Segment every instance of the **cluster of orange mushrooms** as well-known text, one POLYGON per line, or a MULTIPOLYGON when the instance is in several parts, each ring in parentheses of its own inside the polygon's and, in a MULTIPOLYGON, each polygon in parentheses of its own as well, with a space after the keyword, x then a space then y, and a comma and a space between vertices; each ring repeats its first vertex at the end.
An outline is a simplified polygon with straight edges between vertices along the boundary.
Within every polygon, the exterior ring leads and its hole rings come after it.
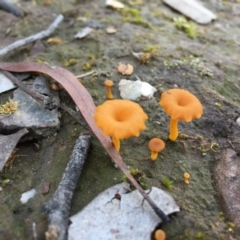
MULTIPOLYGON (((118 100, 108 100, 96 108, 96 112, 94 118, 98 127, 102 130, 104 134, 110 136, 117 151, 120 151, 120 140, 129 138, 133 136, 139 136, 142 130, 146 129, 145 121, 149 118, 148 117, 139 104, 128 100, 124 100, 116 99, 118 100)), ((169 89, 161 94, 161 98, 159 104, 170 117, 170 129, 169 140, 175 141, 178 136, 178 121, 190 122, 195 118, 200 118, 203 113, 203 108, 199 100, 194 95, 187 91, 182 89, 169 89)), ((158 153, 165 148, 165 143, 159 138, 153 138, 149 141, 148 146, 151 151, 150 159, 154 161, 158 158, 158 153)), ((166 236, 164 232, 160 228, 154 232, 154 240, 165 240, 166 236)), ((114 83, 110 80, 106 80, 105 83, 108 98, 113 99, 113 95, 111 91, 111 87, 114 83)), ((189 185, 190 174, 186 172, 184 175, 184 182, 189 185)))
MULTIPOLYGON (((137 137, 140 135, 140 131, 146 129, 145 121, 149 118, 148 117, 139 104, 128 100, 117 99, 117 100, 108 100, 96 108, 96 112, 94 118, 98 127, 101 128, 104 134, 110 136, 117 151, 120 151, 120 140, 129 138, 133 136, 137 137)), ((178 136, 178 121, 190 122, 195 118, 200 118, 203 112, 203 108, 198 98, 186 90, 180 89, 169 89, 161 94, 161 98, 159 104, 170 117, 170 129, 169 140, 175 141, 178 136)), ((159 138, 154 138, 149 141, 148 146, 151 151, 151 155, 150 156, 151 160, 156 160, 159 152, 163 150, 166 144, 159 138)), ((113 95, 111 91, 113 84, 113 80, 106 80, 105 83, 108 98, 113 99, 113 95)))

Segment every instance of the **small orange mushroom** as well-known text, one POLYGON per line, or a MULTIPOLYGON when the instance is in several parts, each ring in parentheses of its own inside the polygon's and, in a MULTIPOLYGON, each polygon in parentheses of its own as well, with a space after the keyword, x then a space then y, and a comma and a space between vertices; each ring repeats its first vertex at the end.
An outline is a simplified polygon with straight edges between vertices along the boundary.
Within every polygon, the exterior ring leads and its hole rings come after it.
POLYGON ((107 92, 107 96, 109 99, 113 99, 113 95, 111 89, 111 88, 114 84, 112 80, 106 79, 108 80, 105 80, 104 84, 105 84, 107 92))
POLYGON ((166 239, 166 235, 164 231, 160 229, 159 229, 155 231, 154 236, 154 240, 165 240, 166 239))
POLYGON ((120 139, 127 139, 133 136, 139 137, 141 131, 146 129, 145 121, 149 118, 148 117, 143 110, 140 105, 134 102, 127 100, 107 100, 101 105, 96 108, 96 112, 94 118, 98 127, 101 128, 104 134, 110 136, 117 151, 119 151, 120 147, 120 139))
POLYGON ((157 138, 154 138, 150 140, 148 144, 148 146, 151 151, 151 160, 156 160, 157 157, 159 152, 163 150, 165 148, 165 144, 161 139, 157 138))
POLYGON ((186 184, 190 184, 189 183, 190 174, 187 172, 185 172, 184 175, 184 181, 186 184))
POLYGON ((171 117, 170 124, 170 132, 169 139, 173 141, 175 141, 178 136, 178 122, 179 120, 189 122, 193 120, 195 118, 200 118, 203 112, 203 108, 198 98, 189 92, 185 90, 181 89, 171 89, 162 93, 160 102, 159 103, 163 108, 167 114, 171 117))

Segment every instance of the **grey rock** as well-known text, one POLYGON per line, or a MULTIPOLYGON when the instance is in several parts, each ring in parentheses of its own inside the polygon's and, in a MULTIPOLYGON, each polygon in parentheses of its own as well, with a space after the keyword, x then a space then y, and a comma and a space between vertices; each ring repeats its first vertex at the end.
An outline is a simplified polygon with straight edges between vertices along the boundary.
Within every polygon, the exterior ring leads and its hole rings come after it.
POLYGON ((1 151, 0 158, 0 171, 2 170, 5 164, 11 155, 13 151, 21 137, 28 133, 27 129, 24 128, 13 134, 9 135, 0 135, 0 147, 1 151))
POLYGON ((50 95, 51 93, 50 89, 47 83, 47 79, 42 75, 38 75, 40 76, 37 76, 32 86, 31 85, 31 90, 35 91, 43 95, 50 95))
POLYGON ((0 70, 0 93, 2 93, 9 90, 16 88, 16 86, 12 83, 10 79, 8 79, 0 70))
POLYGON ((38 136, 44 137, 48 136, 52 134, 57 130, 58 130, 60 126, 60 122, 58 118, 58 111, 56 110, 51 111, 46 109, 39 103, 34 99, 26 93, 18 89, 14 93, 13 101, 19 101, 19 107, 16 112, 8 116, 4 115, 0 115, 0 132, 12 132, 18 130, 22 128, 26 128, 30 131, 28 132, 35 137, 40 137, 38 136))
POLYGON ((217 186, 219 191, 221 195, 221 199, 226 212, 228 216, 235 224, 237 232, 240 232, 240 173, 240 158, 233 149, 228 148, 223 150, 221 156, 222 156, 215 170, 217 186))

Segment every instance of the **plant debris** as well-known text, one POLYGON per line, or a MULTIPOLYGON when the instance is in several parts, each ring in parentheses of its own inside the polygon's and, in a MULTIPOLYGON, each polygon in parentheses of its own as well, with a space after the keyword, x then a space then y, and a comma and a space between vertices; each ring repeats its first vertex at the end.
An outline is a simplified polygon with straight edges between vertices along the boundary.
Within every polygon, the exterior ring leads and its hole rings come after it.
POLYGON ((131 75, 133 73, 134 69, 134 67, 130 64, 120 64, 118 67, 118 72, 122 74, 123 75, 131 75))
POLYGON ((93 31, 93 28, 87 27, 86 27, 81 30, 76 34, 75 34, 74 38, 80 39, 84 38, 88 35, 93 31))

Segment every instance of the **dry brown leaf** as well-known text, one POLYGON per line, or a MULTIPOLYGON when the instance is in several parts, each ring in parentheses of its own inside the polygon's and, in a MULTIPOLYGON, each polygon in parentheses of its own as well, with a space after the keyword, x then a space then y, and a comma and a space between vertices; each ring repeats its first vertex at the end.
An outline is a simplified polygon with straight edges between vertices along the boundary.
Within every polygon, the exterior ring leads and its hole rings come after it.
POLYGON ((120 155, 118 151, 113 147, 110 137, 104 136, 102 132, 96 125, 93 116, 95 112, 96 107, 92 98, 88 91, 86 89, 71 72, 66 69, 60 67, 56 67, 52 68, 43 64, 35 63, 21 62, 23 63, 6 63, 0 62, 0 69, 3 70, 13 72, 36 72, 45 74, 49 76, 56 81, 62 85, 72 98, 77 106, 81 112, 86 121, 98 139, 106 150, 110 156, 122 171, 127 177, 133 185, 142 195, 150 205, 156 214, 161 218, 163 223, 169 221, 168 216, 163 213, 156 205, 148 195, 141 187, 130 173, 128 172, 127 167, 120 155))

